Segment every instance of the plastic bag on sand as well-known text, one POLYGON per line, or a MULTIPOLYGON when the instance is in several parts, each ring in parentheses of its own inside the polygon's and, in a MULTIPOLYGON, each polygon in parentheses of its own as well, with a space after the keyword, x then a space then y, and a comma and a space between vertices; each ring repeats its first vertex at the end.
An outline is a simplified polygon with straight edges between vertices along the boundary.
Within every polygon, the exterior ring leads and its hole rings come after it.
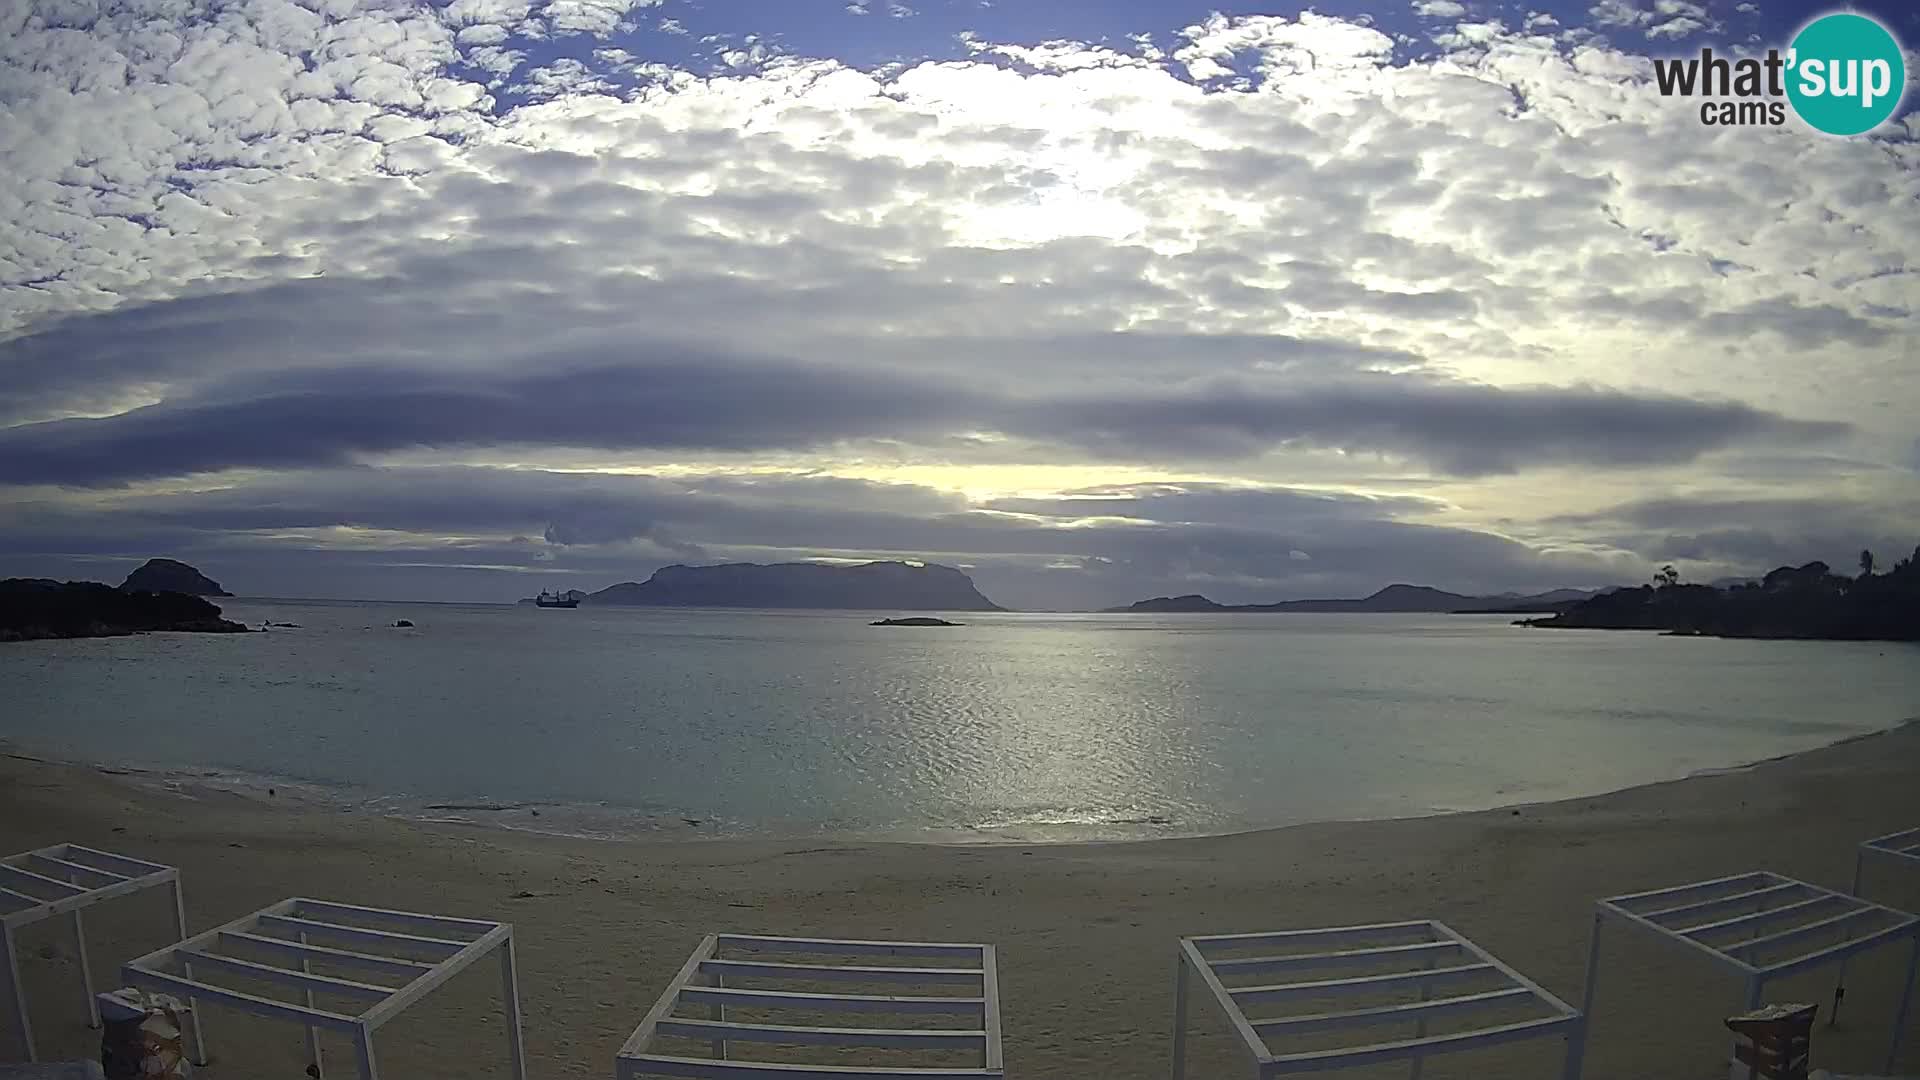
POLYGON ((102 994, 98 996, 103 1030, 100 1060, 108 1080, 184 1080, 192 1075, 192 1067, 186 1056, 184 1034, 188 1006, 171 996, 130 988, 102 994))

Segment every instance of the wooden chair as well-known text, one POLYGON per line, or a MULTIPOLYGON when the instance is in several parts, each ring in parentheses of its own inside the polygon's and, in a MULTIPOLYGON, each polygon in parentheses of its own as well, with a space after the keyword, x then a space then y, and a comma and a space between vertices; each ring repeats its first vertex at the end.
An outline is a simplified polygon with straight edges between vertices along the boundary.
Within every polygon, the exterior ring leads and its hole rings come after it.
POLYGON ((1811 1004, 1777 1004, 1725 1020, 1725 1026, 1746 1041, 1735 1043, 1734 1054, 1736 1059, 1747 1066, 1749 1080, 1809 1080, 1810 1037, 1818 1006, 1811 1004))

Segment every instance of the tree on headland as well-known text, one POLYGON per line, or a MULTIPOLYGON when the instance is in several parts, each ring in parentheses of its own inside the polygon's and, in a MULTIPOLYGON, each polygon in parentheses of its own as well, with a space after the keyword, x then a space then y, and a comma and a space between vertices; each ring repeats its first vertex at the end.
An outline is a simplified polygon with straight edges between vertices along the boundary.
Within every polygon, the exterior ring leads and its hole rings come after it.
POLYGON ((1674 633, 1750 637, 1920 641, 1920 547, 1883 573, 1869 550, 1861 550, 1859 577, 1836 574, 1819 559, 1796 566, 1780 566, 1766 573, 1757 586, 1726 588, 1681 583, 1673 565, 1661 566, 1650 585, 1608 591, 1579 602, 1555 616, 1525 621, 1530 625, 1615 629, 1663 630, 1674 633))

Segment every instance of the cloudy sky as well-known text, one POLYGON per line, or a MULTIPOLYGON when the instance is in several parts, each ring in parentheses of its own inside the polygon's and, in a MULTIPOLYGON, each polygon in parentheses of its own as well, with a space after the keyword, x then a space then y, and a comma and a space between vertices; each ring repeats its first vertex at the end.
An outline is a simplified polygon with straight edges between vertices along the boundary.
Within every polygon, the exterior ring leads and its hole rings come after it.
MULTIPOLYGON (((1651 87, 1651 57, 1781 47, 1819 7, 1717 0, 1439 1, 1217 8, 1170 0, 0 0, 0 574, 114 579, 149 554, 185 558, 244 595, 496 600, 639 578, 668 562, 905 557, 959 564, 1010 607, 1075 607, 1195 590, 1229 601, 1363 593, 1398 580, 1477 592, 1638 581, 1667 560, 1697 580, 1876 547, 1890 560, 1920 538, 1920 110, 1851 140, 1786 128, 1713 128, 1651 87)), ((1920 8, 1887 0, 1874 11, 1910 44, 1920 40, 1920 8)))

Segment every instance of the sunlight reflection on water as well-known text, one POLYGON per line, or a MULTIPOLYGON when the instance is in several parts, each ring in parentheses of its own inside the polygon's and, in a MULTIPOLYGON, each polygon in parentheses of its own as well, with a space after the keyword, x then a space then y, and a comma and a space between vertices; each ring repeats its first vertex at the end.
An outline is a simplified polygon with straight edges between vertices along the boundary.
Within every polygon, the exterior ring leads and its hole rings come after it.
MULTIPOLYGON (((1590 793, 1783 754, 1886 726, 1920 712, 1920 649, 1884 644, 1725 641, 1516 629, 1499 617, 963 615, 965 626, 931 631, 869 628, 861 613, 771 613, 522 608, 225 600, 233 618, 301 623, 303 628, 243 637, 180 635, 15 645, 0 650, 0 699, 12 703, 0 736, 29 751, 82 759, 296 778, 389 811, 451 802, 549 807, 547 825, 574 817, 615 833, 624 815, 647 828, 1028 838, 1128 836, 1221 831, 1309 820, 1406 815, 1590 793), (404 635, 389 628, 401 616, 420 625, 404 635)), ((461 811, 501 821, 507 812, 461 811)))

